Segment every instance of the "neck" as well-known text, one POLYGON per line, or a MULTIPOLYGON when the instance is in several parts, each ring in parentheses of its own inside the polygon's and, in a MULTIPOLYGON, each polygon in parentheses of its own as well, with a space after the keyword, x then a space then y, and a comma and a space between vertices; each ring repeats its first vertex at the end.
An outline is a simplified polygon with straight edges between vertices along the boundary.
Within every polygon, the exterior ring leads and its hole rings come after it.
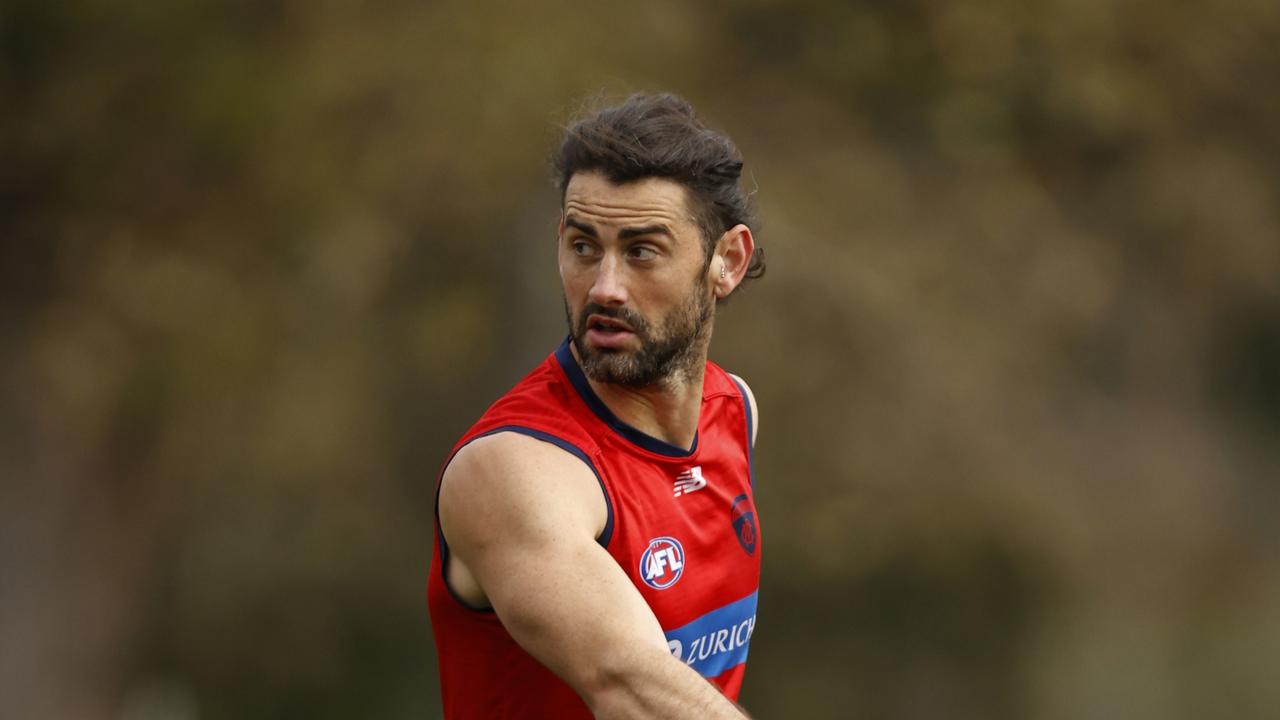
MULTIPOLYGON (((587 381, 597 396, 621 421, 653 437, 681 448, 689 449, 695 440, 700 414, 708 344, 704 342, 694 352, 688 367, 682 368, 660 382, 644 387, 633 387, 597 381, 588 377, 587 381)), ((576 348, 570 343, 571 351, 580 366, 581 361, 576 348)))

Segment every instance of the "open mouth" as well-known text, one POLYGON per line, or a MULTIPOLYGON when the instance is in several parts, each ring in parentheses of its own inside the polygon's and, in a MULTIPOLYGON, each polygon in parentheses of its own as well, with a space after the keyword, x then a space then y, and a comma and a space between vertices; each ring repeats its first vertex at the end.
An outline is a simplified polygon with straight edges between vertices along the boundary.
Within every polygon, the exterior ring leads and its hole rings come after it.
POLYGON ((628 323, 620 319, 596 313, 587 316, 586 323, 585 340, 593 347, 605 352, 620 351, 630 346, 637 336, 633 327, 628 323))
POLYGON ((632 333, 635 331, 626 323, 616 319, 594 314, 588 317, 587 329, 596 332, 608 335, 614 335, 620 333, 632 333))

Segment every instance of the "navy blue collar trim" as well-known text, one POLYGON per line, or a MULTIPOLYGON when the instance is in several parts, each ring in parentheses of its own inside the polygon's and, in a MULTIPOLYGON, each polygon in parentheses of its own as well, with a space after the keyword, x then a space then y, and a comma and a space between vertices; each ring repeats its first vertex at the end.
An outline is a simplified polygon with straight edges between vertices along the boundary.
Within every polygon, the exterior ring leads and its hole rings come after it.
POLYGON ((554 355, 577 392, 594 414, 621 436, 645 450, 668 457, 689 457, 696 452, 698 444, 698 436, 696 432, 691 449, 685 449, 647 434, 620 420, 595 393, 570 349, 570 339, 566 338, 554 355))

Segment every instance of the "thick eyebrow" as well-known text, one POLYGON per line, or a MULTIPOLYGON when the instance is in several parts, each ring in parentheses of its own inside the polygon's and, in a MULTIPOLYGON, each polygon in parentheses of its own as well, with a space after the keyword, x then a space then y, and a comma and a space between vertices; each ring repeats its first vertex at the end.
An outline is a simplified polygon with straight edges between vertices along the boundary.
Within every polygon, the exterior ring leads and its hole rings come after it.
POLYGON ((673 235, 667 226, 662 224, 655 224, 651 225, 634 228, 625 228, 619 231, 618 235, 619 239, 623 240, 648 235, 665 235, 670 238, 674 239, 673 235))
POLYGON ((566 226, 574 228, 591 238, 598 239, 598 234, 594 226, 584 222, 575 219, 571 217, 566 217, 563 222, 566 226))
MULTIPOLYGON (((674 235, 665 224, 658 223, 645 226, 625 228, 619 230, 618 235, 619 240, 625 240, 648 235, 665 235, 674 240, 674 235)), ((574 228, 593 239, 598 239, 599 235, 595 227, 590 224, 567 216, 564 220, 565 226, 574 228)))

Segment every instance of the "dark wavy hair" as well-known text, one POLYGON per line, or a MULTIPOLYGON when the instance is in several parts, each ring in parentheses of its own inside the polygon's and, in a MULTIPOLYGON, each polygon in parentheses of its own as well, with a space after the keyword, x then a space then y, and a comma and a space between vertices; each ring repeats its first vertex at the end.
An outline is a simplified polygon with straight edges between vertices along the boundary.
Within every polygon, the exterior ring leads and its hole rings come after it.
MULTIPOLYGON (((749 194, 740 186, 743 158, 729 138, 705 126, 696 116, 691 104, 674 94, 633 94, 621 104, 601 109, 569 125, 552 160, 562 204, 567 186, 575 172, 599 171, 616 185, 651 177, 669 178, 685 186, 694 218, 702 232, 707 263, 711 259, 716 241, 725 231, 740 223, 754 229, 756 220, 749 194)), ((764 248, 757 246, 748 266, 747 279, 757 278, 765 274, 764 248)))

